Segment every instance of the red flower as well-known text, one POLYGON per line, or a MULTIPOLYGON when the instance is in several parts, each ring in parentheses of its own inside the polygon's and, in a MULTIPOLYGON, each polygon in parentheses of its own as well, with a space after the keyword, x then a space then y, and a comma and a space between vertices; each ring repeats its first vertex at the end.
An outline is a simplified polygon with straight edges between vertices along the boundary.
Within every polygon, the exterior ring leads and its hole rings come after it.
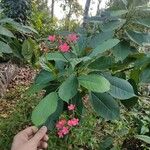
POLYGON ((78 38, 77 34, 73 33, 71 35, 70 33, 67 37, 67 40, 71 42, 75 42, 79 39, 78 38))
POLYGON ((56 40, 56 36, 54 35, 52 36, 51 34, 48 38, 49 41, 54 42, 56 40))
POLYGON ((59 47, 59 50, 62 52, 69 52, 70 50, 70 48, 68 44, 67 43, 63 43, 65 44, 61 44, 59 47))
POLYGON ((58 121, 56 125, 57 130, 58 129, 62 129, 67 122, 65 119, 61 119, 63 120, 58 121))
POLYGON ((73 110, 71 111, 75 110, 75 108, 76 106, 72 104, 71 104, 69 105, 68 106, 68 110, 73 110))
POLYGON ((79 124, 79 119, 78 118, 74 118, 70 120, 68 120, 68 124, 67 122, 68 126, 73 127, 71 126, 75 126, 79 124))

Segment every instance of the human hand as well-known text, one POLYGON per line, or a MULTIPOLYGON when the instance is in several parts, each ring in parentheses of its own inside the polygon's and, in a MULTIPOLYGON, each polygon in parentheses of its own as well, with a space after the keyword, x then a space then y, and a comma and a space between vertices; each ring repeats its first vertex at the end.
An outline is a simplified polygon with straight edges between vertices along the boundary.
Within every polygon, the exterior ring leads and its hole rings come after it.
POLYGON ((29 127, 24 130, 20 132, 15 136, 13 141, 11 150, 39 150, 46 149, 48 146, 47 142, 48 140, 48 135, 46 134, 47 130, 47 127, 43 126, 42 128, 38 130, 39 129, 33 126, 31 127, 29 127))

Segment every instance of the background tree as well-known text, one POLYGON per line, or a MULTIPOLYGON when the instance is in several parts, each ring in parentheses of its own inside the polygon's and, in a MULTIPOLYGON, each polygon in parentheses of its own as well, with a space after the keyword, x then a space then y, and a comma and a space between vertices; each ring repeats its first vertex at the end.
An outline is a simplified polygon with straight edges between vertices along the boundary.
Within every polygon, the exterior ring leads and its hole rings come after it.
POLYGON ((65 29, 67 30, 71 30, 69 29, 71 21, 71 20, 74 16, 74 18, 78 18, 82 13, 82 7, 79 3, 78 0, 64 0, 62 1, 60 6, 62 7, 64 12, 65 12, 65 17, 66 15, 65 20, 65 29))
POLYGON ((100 5, 102 0, 98 0, 97 10, 96 15, 99 15, 100 11, 100 5))
POLYGON ((1 5, 4 10, 4 14, 8 17, 14 19, 16 21, 25 25, 26 24, 28 24, 28 20, 31 13, 31 8, 30 3, 31 5, 31 0, 2 0, 1 3, 1 5))
POLYGON ((38 31, 40 35, 44 37, 51 33, 52 33, 56 30, 57 26, 57 19, 51 16, 50 8, 48 6, 48 1, 46 0, 33 0, 32 3, 32 11, 31 15, 30 20, 31 25, 38 31))
POLYGON ((90 6, 91 0, 86 0, 86 2, 83 16, 83 26, 87 25, 86 24, 86 20, 88 16, 90 6))
POLYGON ((54 12, 55 0, 52 0, 51 5, 51 17, 53 21, 54 16, 54 12))

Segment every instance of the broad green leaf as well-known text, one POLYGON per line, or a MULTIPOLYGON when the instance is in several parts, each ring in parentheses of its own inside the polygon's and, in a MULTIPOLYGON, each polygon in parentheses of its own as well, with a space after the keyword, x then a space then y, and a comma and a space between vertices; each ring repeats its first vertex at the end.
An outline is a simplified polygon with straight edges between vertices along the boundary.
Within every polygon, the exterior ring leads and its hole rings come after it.
POLYGON ((8 23, 9 24, 16 30, 19 32, 27 34, 37 33, 35 34, 39 33, 34 29, 31 27, 22 25, 17 22, 16 23, 13 19, 7 18, 3 18, 5 19, 1 19, 0 22, 0 23, 4 24, 8 23))
POLYGON ((99 54, 111 49, 112 48, 117 45, 120 41, 117 39, 110 39, 106 41, 96 47, 89 56, 92 57, 97 56, 99 54))
POLYGON ((111 120, 118 119, 119 117, 119 107, 117 101, 112 98, 114 97, 112 97, 107 93, 99 94, 101 93, 93 93, 92 91, 90 98, 90 100, 95 110, 98 114, 99 115, 107 120, 111 120))
POLYGON ((67 61, 63 55, 59 52, 55 52, 53 53, 49 53, 46 55, 46 59, 49 60, 62 61, 67 62, 67 61))
POLYGON ((140 19, 134 22, 136 23, 144 26, 149 28, 150 26, 150 19, 148 18, 143 18, 145 19, 140 19))
POLYGON ((136 135, 135 138, 136 138, 143 141, 144 142, 148 144, 150 144, 150 137, 145 135, 136 135))
POLYGON ((83 61, 86 61, 90 59, 89 57, 83 57, 81 58, 74 58, 70 59, 70 63, 73 69, 75 68, 75 66, 83 61))
POLYGON ((30 34, 30 32, 38 34, 38 32, 33 28, 29 26, 23 26, 24 30, 25 28, 27 33, 28 31, 30 34))
POLYGON ((38 83, 38 84, 33 83, 35 84, 31 84, 33 85, 24 93, 27 95, 29 95, 34 94, 39 92, 48 86, 50 85, 48 83, 42 84, 38 83))
POLYGON ((59 88, 58 94, 59 92, 59 97, 63 100, 67 102, 69 102, 70 99, 76 95, 78 88, 78 81, 75 75, 72 75, 66 79, 59 88))
POLYGON ((140 76, 140 82, 145 83, 150 83, 150 67, 148 68, 147 68, 143 71, 142 72, 140 76))
POLYGON ((110 87, 109 94, 113 96, 115 98, 122 99, 120 100, 129 99, 133 97, 137 95, 134 94, 134 92, 133 88, 129 82, 123 79, 107 75, 105 75, 106 79, 108 79, 111 85, 110 87))
POLYGON ((46 88, 46 87, 51 85, 50 82, 51 80, 52 82, 55 78, 51 72, 44 70, 42 70, 36 77, 34 82, 32 86, 27 90, 26 94, 30 95, 41 91, 42 89, 46 88))
POLYGON ((37 126, 39 126, 45 123, 49 116, 55 112, 57 108, 58 98, 58 96, 56 92, 53 92, 51 93, 45 97, 40 102, 35 108, 32 113, 32 122, 37 126))
POLYGON ((12 53, 12 51, 11 47, 7 44, 1 41, 0 42, 0 53, 9 53, 7 54, 12 53))
POLYGON ((90 74, 88 75, 83 75, 78 77, 79 83, 81 85, 89 90, 94 92, 98 92, 103 93, 109 91, 110 87, 110 85, 109 81, 102 76, 94 74, 90 74))
POLYGON ((56 122, 59 118, 59 117, 63 111, 63 108, 64 104, 62 100, 60 98, 58 101, 57 108, 55 112, 49 116, 44 125, 50 130, 53 130, 54 126, 55 128, 56 122))
POLYGON ((95 48, 101 44, 105 41, 106 41, 113 38, 114 32, 112 31, 107 31, 103 32, 103 31, 97 34, 93 37, 90 39, 89 43, 89 47, 95 48))
POLYGON ((35 46, 33 40, 29 39, 28 39, 26 40, 25 40, 22 46, 22 54, 26 60, 31 60, 31 58, 32 58, 35 46))
POLYGON ((55 78, 52 72, 46 71, 47 70, 44 70, 40 71, 40 73, 36 76, 35 80, 35 84, 44 84, 49 82, 55 79, 55 78))
MULTIPOLYGON (((121 102, 125 107, 129 109, 133 107, 133 106, 137 104, 138 100, 138 97, 132 97, 132 98, 125 100, 121 101, 121 102)), ((132 86, 134 90, 134 92, 137 96, 138 94, 138 90, 137 83, 132 79, 127 80, 129 81, 129 82, 132 86)))
POLYGON ((15 37, 12 32, 7 29, 7 28, 0 26, 0 35, 3 35, 8 37, 15 38, 15 37))
POLYGON ((134 42, 138 44, 138 45, 145 46, 149 46, 150 44, 150 33, 145 33, 134 31, 128 30, 130 31, 126 31, 127 36, 134 42))
POLYGON ((122 19, 123 20, 112 20, 102 25, 104 26, 101 27, 102 31, 112 31, 122 27, 123 25, 123 23, 124 25, 126 21, 122 19))
POLYGON ((113 55, 114 55, 116 60, 119 61, 119 60, 122 61, 127 57, 129 57, 127 56, 133 53, 137 51, 136 50, 134 47, 131 47, 129 42, 123 41, 121 42, 112 49, 113 55))
POLYGON ((110 11, 111 15, 111 16, 116 17, 121 16, 129 12, 126 10, 113 10, 115 11, 110 11))
POLYGON ((107 69, 111 67, 114 63, 114 58, 110 56, 107 57, 103 56, 97 59, 89 65, 89 68, 99 70, 107 69))

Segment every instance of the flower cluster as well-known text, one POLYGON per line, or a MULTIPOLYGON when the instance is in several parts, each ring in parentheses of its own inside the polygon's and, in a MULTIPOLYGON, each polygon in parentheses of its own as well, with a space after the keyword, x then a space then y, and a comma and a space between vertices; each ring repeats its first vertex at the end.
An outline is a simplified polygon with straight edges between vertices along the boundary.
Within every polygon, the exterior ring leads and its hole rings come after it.
MULTIPOLYGON (((77 118, 73 118, 75 117, 72 118, 68 120, 67 119, 63 119, 59 120, 56 124, 57 132, 58 130, 57 134, 58 133, 59 138, 63 138, 64 136, 68 134, 72 127, 74 127, 78 125, 79 123, 79 119, 77 118)), ((76 106, 72 104, 71 104, 69 105, 68 106, 68 110, 70 111, 74 111, 76 106)))
POLYGON ((71 34, 70 34, 65 37, 60 36, 52 35, 49 36, 48 39, 51 43, 58 43, 58 47, 59 51, 65 53, 71 51, 71 45, 70 47, 71 43, 76 43, 78 39, 78 38, 77 34, 73 33, 71 34))

